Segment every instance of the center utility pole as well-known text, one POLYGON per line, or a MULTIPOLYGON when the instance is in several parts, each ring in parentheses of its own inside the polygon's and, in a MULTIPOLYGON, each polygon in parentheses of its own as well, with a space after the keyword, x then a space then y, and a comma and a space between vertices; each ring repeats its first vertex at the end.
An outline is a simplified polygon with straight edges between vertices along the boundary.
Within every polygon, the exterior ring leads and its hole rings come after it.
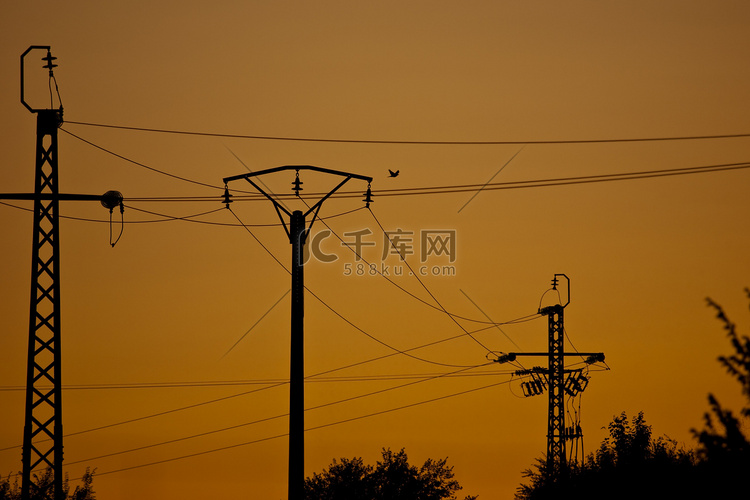
POLYGON ((370 189, 371 177, 364 176, 312 166, 282 166, 261 171, 224 178, 225 189, 224 202, 228 209, 231 202, 228 187, 230 181, 244 179, 263 195, 272 202, 292 245, 292 255, 291 278, 292 284, 290 379, 289 455, 288 496, 289 500, 302 500, 304 493, 304 314, 304 263, 303 252, 307 237, 323 203, 327 199, 351 179, 366 180, 368 185, 364 200, 367 207, 372 202, 370 189), (298 210, 291 212, 253 181, 253 177, 294 169, 296 173, 293 190, 299 198, 303 183, 299 178, 299 170, 310 170, 343 177, 342 181, 314 205, 305 212, 298 210), (290 219, 288 227, 280 212, 285 213, 290 219), (309 227, 306 224, 306 216, 313 214, 309 227))
POLYGON ((553 290, 557 290, 559 276, 567 280, 567 299, 565 304, 557 304, 539 309, 539 313, 548 316, 548 352, 516 353, 512 352, 499 356, 496 362, 502 363, 514 361, 517 357, 526 356, 548 357, 548 366, 546 370, 539 367, 528 370, 518 370, 516 375, 531 375, 533 381, 523 384, 524 395, 529 396, 541 394, 546 387, 548 391, 547 451, 546 458, 548 469, 554 473, 567 468, 566 449, 566 440, 580 437, 580 429, 565 429, 565 394, 572 396, 584 390, 588 382, 587 378, 581 374, 581 370, 565 370, 564 358, 568 356, 584 357, 587 364, 604 361, 604 353, 564 353, 564 309, 570 302, 570 279, 564 274, 555 274, 552 282, 553 290))
MULTIPOLYGON (((63 452, 60 330, 59 200, 98 201, 111 210, 118 205, 122 208, 122 194, 113 190, 101 195, 61 194, 58 189, 58 151, 57 130, 62 123, 63 108, 61 102, 58 109, 48 108, 33 108, 24 98, 24 57, 34 49, 47 50, 44 68, 49 70, 50 94, 54 80, 53 69, 55 65, 49 46, 31 46, 21 56, 21 103, 31 112, 37 115, 35 166, 35 193, 0 194, 2 200, 34 200, 34 232, 32 248, 32 265, 27 375, 24 434, 22 452, 22 500, 29 500, 32 496, 31 472, 51 469, 53 476, 53 499, 60 500, 64 499, 62 466, 63 452)), ((47 492, 38 492, 33 496, 48 497, 47 492)))

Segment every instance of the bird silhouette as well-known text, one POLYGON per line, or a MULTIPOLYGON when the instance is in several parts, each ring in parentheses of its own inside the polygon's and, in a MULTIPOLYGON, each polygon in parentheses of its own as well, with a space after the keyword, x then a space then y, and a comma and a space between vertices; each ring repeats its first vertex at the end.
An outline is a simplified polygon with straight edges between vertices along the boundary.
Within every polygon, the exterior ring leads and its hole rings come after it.
POLYGON ((396 177, 398 176, 400 171, 398 170, 395 171, 395 172, 389 169, 389 170, 390 177, 396 177))

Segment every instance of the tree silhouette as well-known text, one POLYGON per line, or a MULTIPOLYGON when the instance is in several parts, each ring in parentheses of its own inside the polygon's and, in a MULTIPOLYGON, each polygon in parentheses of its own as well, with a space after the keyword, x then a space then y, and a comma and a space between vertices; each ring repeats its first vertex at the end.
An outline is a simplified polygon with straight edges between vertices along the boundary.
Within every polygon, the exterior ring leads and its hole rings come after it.
MULTIPOLYGON (((30 490, 30 500, 54 500, 54 485, 53 487, 54 476, 51 468, 47 468, 42 474, 33 474, 32 482, 30 490)), ((69 481, 66 474, 63 483, 63 495, 66 500, 96 500, 95 494, 92 486, 94 472, 88 467, 82 478, 82 484, 75 487, 74 491, 70 493, 69 481)), ((0 478, 0 500, 21 500, 22 496, 19 481, 20 474, 17 474, 11 482, 12 474, 5 478, 0 478)))
MULTIPOLYGON (((396 453, 388 449, 382 449, 382 459, 374 466, 365 464, 361 458, 334 460, 330 466, 320 474, 316 473, 305 481, 305 500, 456 500, 455 493, 463 488, 454 478, 453 467, 447 466, 447 459, 434 460, 429 459, 420 467, 409 465, 407 455, 403 449, 396 453)), ((476 498, 467 496, 465 500, 472 500, 476 498)))
MULTIPOLYGON (((730 410, 723 407, 712 393, 708 397, 710 409, 704 416, 705 427, 702 431, 692 430, 699 443, 698 453, 702 460, 703 473, 719 484, 725 485, 726 491, 730 491, 734 487, 747 489, 747 481, 743 479, 750 468, 750 441, 743 431, 743 419, 745 424, 750 417, 750 337, 737 335, 736 326, 727 316, 721 306, 709 298, 706 303, 716 311, 716 316, 722 323, 734 352, 731 356, 720 356, 718 360, 731 376, 739 382, 743 394, 746 398, 745 406, 741 409, 739 418, 730 410)), ((750 300, 750 289, 745 288, 745 293, 750 300)))
POLYGON ((519 486, 515 499, 520 500, 536 500, 573 498, 582 499, 631 499, 696 498, 689 495, 692 491, 691 472, 696 466, 693 452, 678 449, 676 442, 666 437, 652 438, 652 427, 647 425, 642 411, 631 422, 624 412, 614 418, 608 427, 609 435, 601 444, 595 454, 590 454, 584 464, 572 463, 564 470, 549 470, 545 460, 538 459, 534 470, 528 468, 524 473, 531 483, 519 486))

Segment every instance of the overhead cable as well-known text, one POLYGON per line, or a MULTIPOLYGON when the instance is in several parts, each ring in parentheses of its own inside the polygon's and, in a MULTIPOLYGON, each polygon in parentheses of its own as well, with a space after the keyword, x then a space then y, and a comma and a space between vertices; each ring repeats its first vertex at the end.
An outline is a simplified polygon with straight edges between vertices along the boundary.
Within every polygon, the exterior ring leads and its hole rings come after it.
POLYGON ((538 140, 452 141, 389 140, 379 139, 314 138, 308 137, 273 136, 207 132, 140 127, 66 120, 66 124, 133 131, 183 135, 214 137, 259 140, 305 142, 371 144, 398 145, 522 145, 547 144, 585 144, 608 143, 653 142, 743 138, 750 137, 750 133, 701 135, 622 138, 538 140))

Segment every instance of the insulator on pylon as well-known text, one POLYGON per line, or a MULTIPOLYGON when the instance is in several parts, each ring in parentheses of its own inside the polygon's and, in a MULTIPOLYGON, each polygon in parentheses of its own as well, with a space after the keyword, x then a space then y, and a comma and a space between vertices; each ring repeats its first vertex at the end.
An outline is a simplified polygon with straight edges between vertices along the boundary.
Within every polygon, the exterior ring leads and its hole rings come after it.
POLYGON ((493 361, 501 364, 509 362, 512 362, 516 360, 516 354, 514 353, 509 353, 505 354, 501 354, 493 361))
POLYGON ((371 191, 370 184, 368 184, 367 191, 363 194, 365 195, 365 199, 361 201, 365 202, 365 208, 369 208, 370 203, 371 203, 375 200, 372 200, 372 195, 371 191))
POLYGON ((578 371, 569 375, 564 384, 564 390, 567 394, 571 396, 575 396, 584 391, 588 384, 589 380, 582 372, 578 371))
POLYGON ((57 65, 52 63, 52 61, 56 60, 57 58, 52 56, 50 51, 48 48, 47 52, 47 56, 42 58, 42 60, 48 62, 42 67, 49 70, 49 75, 53 77, 53 68, 58 66, 57 65))
POLYGON ((299 172, 297 171, 295 180, 292 183, 294 187, 292 189, 298 197, 300 196, 299 192, 304 189, 300 186, 304 183, 299 179, 299 172))
POLYGON ((232 197, 228 190, 228 186, 225 186, 225 189, 223 197, 223 203, 225 203, 227 209, 228 207, 229 209, 229 204, 233 202, 230 198, 232 197))

